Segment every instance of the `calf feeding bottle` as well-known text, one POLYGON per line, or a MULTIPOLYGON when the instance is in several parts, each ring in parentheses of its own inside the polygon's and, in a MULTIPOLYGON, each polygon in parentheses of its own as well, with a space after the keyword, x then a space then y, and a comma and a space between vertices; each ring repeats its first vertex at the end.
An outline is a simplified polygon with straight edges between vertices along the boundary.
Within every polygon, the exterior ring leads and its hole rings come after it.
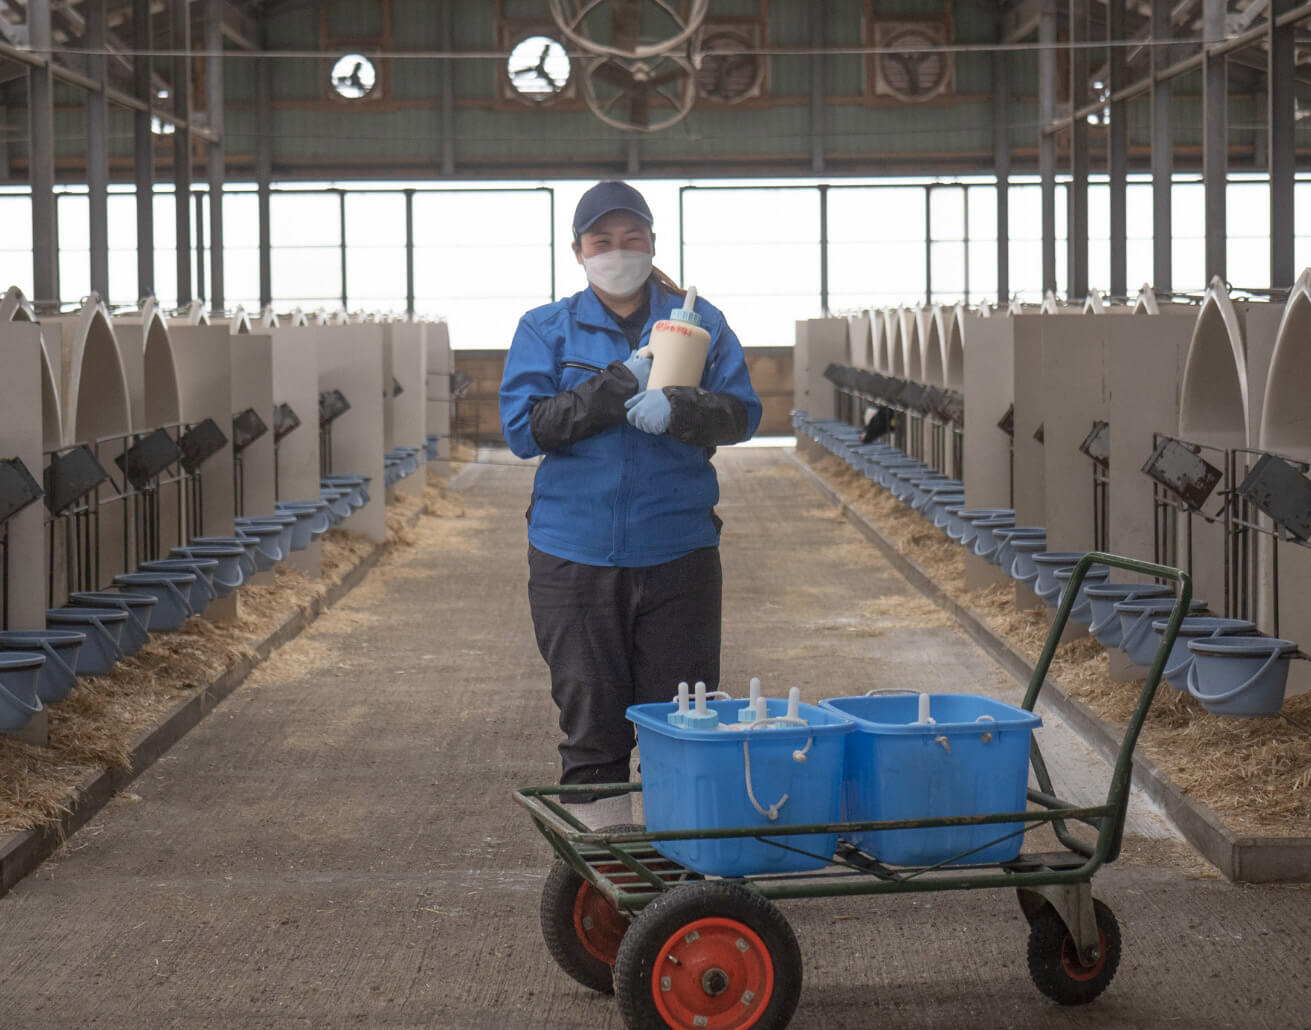
POLYGON ((668 319, 658 321, 652 328, 648 344, 641 353, 652 355, 653 361, 647 389, 661 389, 667 386, 700 386, 709 347, 710 334, 700 326, 701 318, 693 309, 697 294, 696 287, 689 287, 683 307, 672 311, 668 319))

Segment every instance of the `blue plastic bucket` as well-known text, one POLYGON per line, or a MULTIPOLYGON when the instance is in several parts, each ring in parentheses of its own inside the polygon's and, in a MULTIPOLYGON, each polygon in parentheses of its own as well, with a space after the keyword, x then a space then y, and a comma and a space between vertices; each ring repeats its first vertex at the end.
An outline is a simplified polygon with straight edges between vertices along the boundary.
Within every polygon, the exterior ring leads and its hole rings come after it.
POLYGON ((187 546, 238 546, 242 548, 244 553, 240 561, 243 582, 256 572, 255 555, 257 540, 242 533, 237 533, 230 537, 211 536, 193 537, 187 546))
POLYGON ((351 491, 347 489, 329 486, 321 488, 321 499, 327 502, 329 506, 329 513, 333 526, 350 516, 351 509, 347 499, 351 491))
POLYGON ((48 609, 46 615, 47 629, 69 629, 85 634, 85 640, 79 652, 75 669, 77 676, 98 676, 108 674, 123 654, 120 642, 125 624, 130 617, 127 611, 117 608, 73 608, 48 609))
POLYGON ((280 545, 284 527, 278 524, 267 523, 244 525, 241 531, 256 540, 255 562, 256 572, 262 572, 271 569, 286 556, 280 545))
POLYGON ((946 531, 953 516, 948 513, 952 509, 959 509, 965 506, 964 492, 936 494, 931 500, 925 511, 925 517, 930 519, 935 527, 946 531))
MULTIPOLYGON (((856 731, 848 738, 844 799, 844 821, 904 820, 1020 812, 1026 808, 1031 732, 1042 723, 1036 714, 989 698, 971 695, 933 694, 930 699, 931 724, 918 724, 918 695, 907 693, 830 699, 820 705, 856 721, 856 731)), ((851 843, 888 865, 913 866, 943 863, 966 865, 1010 861, 1021 851, 1023 822, 852 833, 851 843)))
POLYGON ((38 696, 38 680, 46 659, 45 654, 37 652, 8 651, 0 653, 0 732, 9 733, 16 732, 24 728, 35 714, 40 712, 42 704, 38 696))
POLYGON ((148 627, 150 633, 172 632, 182 627, 186 620, 193 612, 190 601, 191 590, 199 574, 192 572, 161 572, 128 573, 116 575, 113 580, 114 584, 121 592, 141 593, 153 595, 159 601, 150 612, 148 627))
POLYGON ((944 479, 921 484, 912 499, 912 507, 928 517, 930 510, 939 497, 964 497, 964 488, 959 480, 949 479, 944 479))
POLYGON ((243 565, 247 559, 244 546, 238 542, 230 545, 191 545, 171 548, 170 555, 177 559, 197 558, 214 560, 218 563, 212 574, 212 584, 218 597, 226 596, 242 585, 246 577, 243 571, 243 565))
POLYGON ((893 479, 895 475, 912 470, 924 470, 928 467, 918 460, 907 458, 896 458, 877 463, 876 470, 873 477, 874 481, 885 488, 891 489, 893 479))
MULTIPOLYGON (((1087 569, 1070 611, 1069 620, 1077 625, 1086 627, 1090 625, 1092 616, 1091 604, 1087 599, 1086 590, 1090 586, 1108 579, 1110 570, 1106 566, 1094 564, 1087 569)), ((1073 576, 1074 567, 1056 569, 1054 576, 1059 586, 1057 606, 1063 601, 1069 583, 1073 576)))
POLYGON ((151 611, 158 602, 153 595, 142 593, 138 594, 108 591, 76 592, 68 596, 68 605, 74 607, 103 608, 121 608, 129 613, 129 619, 124 624, 120 644, 125 656, 136 655, 148 640, 151 611))
POLYGON ((210 558, 167 558, 140 563, 139 571, 148 572, 184 572, 193 574, 196 578, 190 587, 188 599, 193 613, 199 615, 219 595, 213 581, 213 575, 219 564, 217 560, 210 558))
POLYGON ((1054 576, 1058 569, 1071 568, 1084 557, 1085 552, 1063 552, 1043 551, 1033 555, 1033 562, 1038 574, 1032 588, 1034 593, 1049 607, 1055 607, 1060 594, 1060 585, 1054 576))
POLYGON ((425 459, 429 462, 434 462, 438 460, 439 456, 439 439, 438 434, 426 434, 424 447, 425 459))
POLYGON ((1221 637, 1190 640, 1187 646, 1195 659, 1187 675, 1187 690, 1212 714, 1239 717, 1273 716, 1279 714, 1284 698, 1289 662, 1298 649, 1296 642, 1268 637, 1221 637))
POLYGON ((1014 521, 1014 511, 1010 509, 982 508, 963 508, 958 511, 957 516, 961 526, 961 533, 959 541, 963 547, 972 548, 979 533, 978 523, 1006 517, 1014 521))
POLYGON ((313 526, 318 514, 313 509, 297 507, 279 508, 279 514, 286 514, 293 515, 296 520, 291 527, 291 550, 295 552, 302 551, 308 548, 313 538, 313 526))
POLYGON ((1139 599, 1157 599, 1173 596, 1174 586, 1163 584, 1101 582, 1089 585, 1084 591, 1091 609, 1089 631, 1105 648, 1119 648, 1122 632, 1120 617, 1113 606, 1120 601, 1139 599))
MULTIPOLYGON (((1114 609, 1120 620, 1120 637, 1119 648, 1135 665, 1147 667, 1152 664, 1161 641, 1160 637, 1152 632, 1152 623, 1161 618, 1168 618, 1175 605, 1175 598, 1154 598, 1132 599, 1114 603, 1114 609)), ((1201 615, 1207 613, 1207 603, 1200 599, 1192 599, 1187 615, 1201 615)))
POLYGON ((329 511, 329 503, 325 500, 309 500, 307 501, 295 501, 277 502, 276 508, 280 511, 294 512, 298 513, 303 510, 309 510, 313 515, 310 525, 311 539, 315 539, 322 535, 333 524, 329 511))
POLYGON ((321 481, 321 485, 331 485, 346 486, 352 488, 350 499, 351 507, 357 509, 362 507, 370 501, 369 486, 372 477, 361 475, 348 475, 342 474, 324 477, 321 481))
POLYGON ((899 499, 908 504, 912 502, 917 492, 922 485, 946 481, 947 477, 940 473, 929 471, 908 476, 894 475, 891 485, 891 492, 899 499))
MULTIPOLYGON (((666 716, 678 708, 673 702, 629 706, 626 717, 636 724, 642 767, 643 803, 648 832, 756 827, 765 830, 777 825, 837 822, 840 813, 845 739, 854 726, 844 716, 812 705, 800 705, 800 716, 810 725, 739 730, 691 731, 669 726, 666 716)), ((731 876, 812 870, 826 866, 837 847, 837 833, 786 836, 776 839, 805 855, 750 838, 672 841, 652 845, 664 856, 704 875, 731 876)), ((739 699, 708 702, 724 722, 733 722, 745 702, 739 699)), ((786 715, 787 702, 782 699, 768 699, 767 711, 770 718, 786 715)))
POLYGON ((1013 556, 1009 573, 1011 577, 1021 584, 1032 590, 1040 574, 1035 560, 1039 553, 1046 553, 1046 534, 1041 537, 1025 538, 1015 538, 1010 541, 1010 548, 1013 556))
MULTIPOLYGON (((1174 688, 1181 691, 1186 690, 1188 673, 1194 659, 1187 645, 1190 640, 1226 636, 1248 636, 1257 634, 1256 624, 1248 620, 1207 616, 1186 616, 1182 621, 1176 638, 1163 670, 1163 678, 1174 688)), ((1151 624, 1158 641, 1163 638, 1168 626, 1168 619, 1157 619, 1151 624)))
POLYGON ((262 525, 277 525, 281 530, 279 537, 278 546, 284 558, 292 552, 292 540, 294 528, 298 520, 293 513, 275 513, 270 515, 255 517, 245 517, 234 520, 240 530, 246 531, 255 526, 262 525))
POLYGON ((1045 527, 1028 526, 1018 527, 1013 526, 998 528, 993 531, 998 543, 998 549, 993 560, 1007 575, 1011 575, 1014 558, 1014 551, 1012 541, 1023 539, 1041 541, 1045 544, 1046 536, 1045 527))
POLYGON ((37 696, 45 704, 59 703, 69 695, 76 683, 78 656, 86 638, 86 633, 73 630, 16 630, 0 632, 0 651, 40 652, 47 658, 37 680, 37 696))
POLYGON ((998 564, 998 556, 1002 540, 996 535, 998 530, 1013 528, 1015 516, 1012 514, 976 520, 972 523, 974 530, 973 553, 991 564, 998 564))

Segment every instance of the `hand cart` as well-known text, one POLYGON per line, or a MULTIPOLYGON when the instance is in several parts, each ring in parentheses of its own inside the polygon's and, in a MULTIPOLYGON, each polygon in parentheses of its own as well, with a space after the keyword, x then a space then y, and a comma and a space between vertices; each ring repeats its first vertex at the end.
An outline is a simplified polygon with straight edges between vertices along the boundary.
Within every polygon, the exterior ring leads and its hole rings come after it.
POLYGON ((774 900, 994 888, 1014 889, 1030 928, 1027 958, 1032 979, 1042 993, 1065 1006, 1089 1003, 1109 985, 1120 960, 1121 936, 1114 914, 1090 892, 1093 874, 1119 856, 1130 792, 1134 749, 1193 591, 1188 574, 1172 568, 1093 551, 1076 565, 1021 705, 1034 709, 1084 575, 1094 563, 1176 582, 1179 588, 1168 626, 1125 731, 1104 805, 1077 806, 1057 798, 1036 738, 1031 742, 1030 765, 1038 789, 1028 789, 1029 811, 943 818, 649 833, 634 825, 589 831, 560 801, 576 793, 612 795, 641 791, 640 784, 532 787, 514 793, 558 856, 544 886, 541 908, 543 934, 550 952, 567 974, 594 991, 615 992, 627 1028, 688 1030, 771 1030, 787 1026, 801 992, 802 964, 798 943, 774 900), (893 868, 843 842, 822 871, 707 879, 661 856, 652 845, 658 841, 746 837, 788 846, 771 838, 803 834, 986 825, 1023 822, 1020 831, 1005 827, 1007 838, 1049 824, 1064 850, 1021 855, 1000 865, 969 865, 970 851, 931 866, 893 868), (1089 842, 1071 832, 1075 822, 1097 830, 1089 842))

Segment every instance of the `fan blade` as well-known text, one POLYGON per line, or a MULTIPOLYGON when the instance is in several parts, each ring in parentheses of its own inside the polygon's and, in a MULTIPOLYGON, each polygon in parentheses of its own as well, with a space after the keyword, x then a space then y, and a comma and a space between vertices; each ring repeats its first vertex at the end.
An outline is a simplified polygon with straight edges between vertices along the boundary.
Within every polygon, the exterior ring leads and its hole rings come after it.
POLYGON ((630 71, 616 62, 608 60, 597 65, 592 71, 593 77, 599 81, 620 89, 629 90, 633 88, 636 80, 630 71))
POLYGON ((646 86, 653 88, 661 86, 681 78, 686 74, 683 68, 676 66, 669 71, 662 73, 647 80, 646 86))
POLYGON ((641 0, 613 0, 610 30, 610 45, 620 50, 631 52, 635 50, 640 34, 641 12, 641 0))
POLYGON ((644 128, 649 125, 649 102, 650 96, 647 88, 637 88, 632 92, 629 110, 629 120, 630 124, 644 128))

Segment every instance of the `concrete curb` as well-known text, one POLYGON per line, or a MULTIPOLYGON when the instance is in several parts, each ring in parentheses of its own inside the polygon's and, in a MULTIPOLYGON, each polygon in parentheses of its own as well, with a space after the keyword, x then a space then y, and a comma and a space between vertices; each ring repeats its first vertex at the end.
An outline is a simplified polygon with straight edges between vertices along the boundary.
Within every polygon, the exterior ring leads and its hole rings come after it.
MULTIPOLYGON (((1187 841, 1230 881, 1252 883, 1311 882, 1311 838, 1278 838, 1245 836, 1229 828, 1212 809, 1187 795, 1153 762, 1138 749, 1133 758, 1133 782, 1155 802, 1177 826, 1187 841)), ((956 602, 915 562, 902 553, 869 521, 845 501, 822 477, 794 453, 788 456, 821 495, 841 510, 842 515, 883 554, 907 581, 953 617, 965 632, 1020 682, 1027 684, 1033 675, 1033 665, 972 610, 956 602)), ((1092 712, 1087 706, 1067 695, 1054 678, 1049 676, 1040 698, 1052 707, 1103 757, 1113 762, 1121 744, 1119 731, 1092 712)))
MULTIPOLYGON (((252 646, 255 658, 241 658, 210 684, 189 690, 158 726, 144 732, 134 741, 129 769, 108 769, 86 775, 66 813, 56 822, 35 829, 11 833, 0 840, 0 898, 20 880, 35 869, 74 833, 92 819, 117 792, 121 791, 245 681, 246 677, 277 649, 292 640, 355 587, 380 561, 387 545, 379 543, 320 598, 311 599, 306 610, 296 609, 263 640, 252 646)), ((409 524, 417 523, 425 509, 421 507, 409 524)))

